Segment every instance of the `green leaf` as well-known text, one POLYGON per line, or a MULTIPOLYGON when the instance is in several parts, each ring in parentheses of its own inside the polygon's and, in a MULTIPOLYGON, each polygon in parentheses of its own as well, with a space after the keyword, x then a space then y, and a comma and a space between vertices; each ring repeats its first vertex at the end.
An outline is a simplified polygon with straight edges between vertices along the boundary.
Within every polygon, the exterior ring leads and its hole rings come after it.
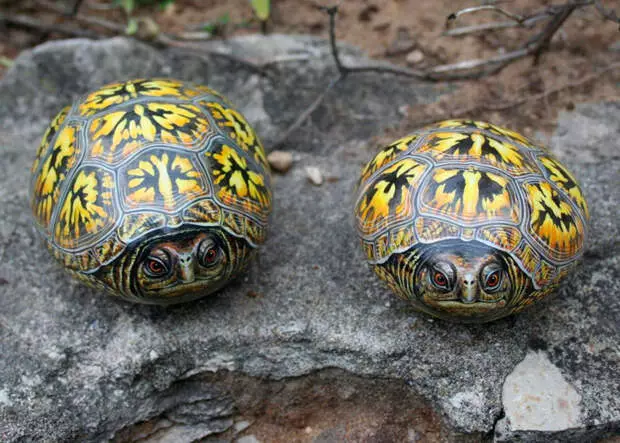
POLYGON ((165 10, 169 5, 173 4, 175 0, 160 0, 159 2, 159 6, 161 10, 165 10))
POLYGON ((135 18, 130 18, 128 21, 127 26, 125 30, 126 35, 131 35, 135 34, 138 30, 138 22, 135 18))
POLYGON ((7 67, 5 68, 10 68, 14 63, 15 62, 11 59, 7 57, 0 55, 0 66, 7 67))
POLYGON ((115 3, 123 8, 127 15, 131 14, 135 8, 136 4, 135 5, 135 0, 115 0, 115 3))
POLYGON ((250 0, 251 5, 255 13, 259 20, 264 21, 268 20, 270 13, 270 0, 250 0))
POLYGON ((217 22, 222 25, 227 25, 230 21, 230 16, 228 12, 225 13, 221 15, 217 18, 217 22))

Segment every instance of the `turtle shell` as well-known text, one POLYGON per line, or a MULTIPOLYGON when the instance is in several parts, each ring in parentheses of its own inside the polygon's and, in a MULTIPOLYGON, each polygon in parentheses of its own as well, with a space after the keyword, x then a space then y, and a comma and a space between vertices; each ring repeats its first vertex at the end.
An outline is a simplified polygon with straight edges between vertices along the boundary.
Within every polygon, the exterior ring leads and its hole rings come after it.
POLYGON ((544 148, 513 131, 480 121, 451 120, 441 122, 418 131, 382 149, 362 172, 355 207, 357 227, 368 261, 372 264, 385 263, 393 254, 406 251, 416 245, 431 244, 450 239, 478 242, 509 254, 531 280, 536 290, 556 282, 583 252, 589 215, 582 192, 572 174, 544 148))
POLYGON ((36 225, 56 257, 71 270, 91 274, 122 255, 128 246, 154 231, 189 226, 220 227, 232 236, 245 239, 252 248, 264 242, 267 219, 271 208, 270 175, 263 148, 254 131, 241 114, 221 95, 207 87, 170 79, 139 79, 126 82, 110 84, 79 99, 74 104, 61 110, 45 133, 32 168, 31 205, 36 225))

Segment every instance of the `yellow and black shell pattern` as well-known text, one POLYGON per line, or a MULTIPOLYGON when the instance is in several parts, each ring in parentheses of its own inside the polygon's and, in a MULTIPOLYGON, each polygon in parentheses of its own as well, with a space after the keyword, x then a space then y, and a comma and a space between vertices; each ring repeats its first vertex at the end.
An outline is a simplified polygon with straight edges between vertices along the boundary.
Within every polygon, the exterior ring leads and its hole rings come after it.
POLYGON ((36 226, 47 242, 54 255, 72 271, 91 273, 123 254, 128 245, 155 230, 189 225, 221 228, 233 236, 245 239, 253 247, 264 243, 266 225, 272 202, 269 169, 261 143, 244 117, 221 95, 208 87, 169 79, 139 79, 107 85, 83 97, 59 112, 45 133, 32 167, 30 198, 36 226))
POLYGON ((368 261, 372 264, 384 263, 393 254, 406 251, 414 246, 433 244, 444 240, 475 241, 510 255, 529 278, 536 290, 553 285, 561 278, 582 254, 586 240, 589 215, 585 198, 575 178, 549 151, 516 132, 485 122, 464 120, 441 121, 386 146, 366 165, 361 174, 355 206, 356 226, 368 261))

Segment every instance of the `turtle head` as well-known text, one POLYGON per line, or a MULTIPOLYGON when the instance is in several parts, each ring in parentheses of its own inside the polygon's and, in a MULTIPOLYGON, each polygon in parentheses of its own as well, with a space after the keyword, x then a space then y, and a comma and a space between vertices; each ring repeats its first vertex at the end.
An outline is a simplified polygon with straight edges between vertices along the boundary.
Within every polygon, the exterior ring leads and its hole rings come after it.
POLYGON ((146 303, 167 304, 179 303, 199 298, 220 289, 235 275, 245 267, 253 250, 245 240, 233 236, 217 228, 196 228, 192 229, 176 230, 140 239, 136 247, 127 251, 125 255, 101 270, 112 289, 135 301, 146 303))
POLYGON ((452 241, 416 247, 391 257, 385 265, 397 292, 409 299, 416 307, 432 315, 443 318, 466 322, 481 322, 488 321, 507 315, 512 311, 515 301, 523 291, 527 282, 527 278, 509 255, 488 246, 474 242, 452 241))

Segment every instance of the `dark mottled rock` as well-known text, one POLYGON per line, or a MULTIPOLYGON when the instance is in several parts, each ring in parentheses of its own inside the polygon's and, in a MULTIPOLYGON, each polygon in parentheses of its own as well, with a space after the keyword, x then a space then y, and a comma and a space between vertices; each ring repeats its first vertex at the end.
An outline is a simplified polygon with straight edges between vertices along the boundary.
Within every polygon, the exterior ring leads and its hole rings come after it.
MULTIPOLYGON (((241 38, 216 49, 263 59, 276 55, 283 60, 265 75, 222 56, 195 56, 151 48, 122 38, 98 42, 78 40, 46 44, 22 55, 0 83, 0 172, 0 349, 0 440, 5 441, 101 441, 114 437, 118 431, 159 416, 161 442, 179 435, 204 437, 232 426, 230 398, 213 383, 201 382, 201 375, 219 371, 273 379, 297 377, 331 366, 356 375, 404 380, 411 389, 429 400, 455 431, 474 434, 492 432, 503 411, 501 394, 505 379, 532 348, 544 354, 581 398, 578 428, 552 432, 558 439, 591 438, 618 430, 620 418, 618 363, 620 337, 619 190, 618 104, 579 105, 573 113, 563 114, 551 147, 563 157, 582 182, 592 211, 592 234, 584 262, 555 297, 519 315, 486 325, 472 326, 448 324, 413 312, 396 298, 366 269, 350 216, 352 191, 362 164, 371 157, 367 139, 398 121, 398 107, 437 99, 434 87, 374 73, 352 76, 332 91, 310 121, 294 134, 286 147, 296 159, 288 174, 274 177, 275 205, 268 241, 248 275, 217 295, 191 304, 166 308, 122 303, 73 282, 48 256, 31 223, 27 197, 28 170, 48 118, 72 98, 106 82, 141 76, 170 76, 208 84, 232 98, 256 126, 268 147, 330 80, 335 72, 324 41, 301 37, 274 36, 241 38), (318 188, 307 181, 305 167, 317 166, 327 180, 318 188), (587 161, 574 153, 588 153, 587 161)), ((544 439, 547 431, 511 429, 509 416, 500 421, 500 438, 544 439)), ((345 59, 359 62, 363 55, 345 47, 345 59)))

